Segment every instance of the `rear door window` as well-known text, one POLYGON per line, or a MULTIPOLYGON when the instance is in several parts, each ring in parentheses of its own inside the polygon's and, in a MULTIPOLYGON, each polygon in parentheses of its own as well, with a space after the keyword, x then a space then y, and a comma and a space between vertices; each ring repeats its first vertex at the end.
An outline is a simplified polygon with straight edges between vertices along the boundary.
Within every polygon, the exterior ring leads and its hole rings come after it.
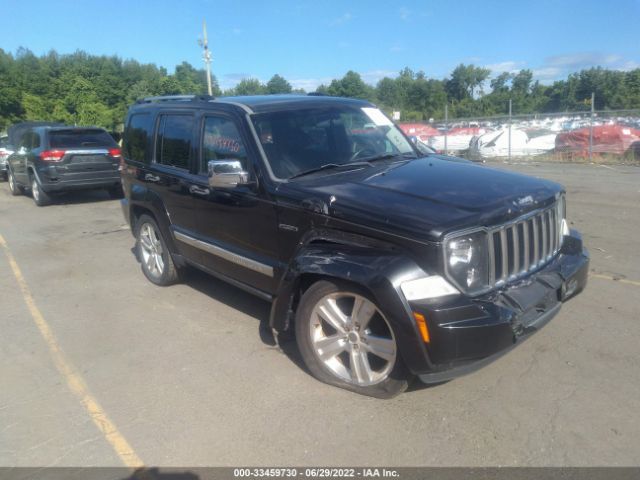
POLYGON ((160 164, 189 170, 191 158, 194 119, 193 115, 183 114, 167 114, 160 116, 157 138, 156 139, 156 162, 160 164))
POLYGON ((125 159, 148 164, 151 156, 148 152, 149 144, 153 134, 153 117, 148 113, 134 114, 130 116, 128 124, 123 135, 123 155, 125 159))
POLYGON ((76 129, 72 130, 54 130, 49 132, 49 144, 51 148, 85 148, 108 147, 115 147, 117 145, 111 136, 106 131, 98 129, 76 129))
POLYGON ((29 151, 40 146, 40 138, 38 134, 32 131, 27 131, 21 138, 18 143, 18 149, 25 151, 29 151))

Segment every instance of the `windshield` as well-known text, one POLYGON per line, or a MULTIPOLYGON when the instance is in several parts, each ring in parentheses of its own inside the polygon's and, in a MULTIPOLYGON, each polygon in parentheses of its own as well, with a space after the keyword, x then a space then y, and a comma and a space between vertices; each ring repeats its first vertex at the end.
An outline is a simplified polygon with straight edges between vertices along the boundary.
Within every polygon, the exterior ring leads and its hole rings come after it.
POLYGON ((398 129, 379 109, 371 107, 360 108, 349 106, 336 106, 328 108, 314 108, 253 115, 253 122, 274 175, 282 179, 288 179, 304 172, 319 168, 328 164, 342 165, 354 162, 360 162, 384 156, 400 155, 415 152, 411 144, 398 129))

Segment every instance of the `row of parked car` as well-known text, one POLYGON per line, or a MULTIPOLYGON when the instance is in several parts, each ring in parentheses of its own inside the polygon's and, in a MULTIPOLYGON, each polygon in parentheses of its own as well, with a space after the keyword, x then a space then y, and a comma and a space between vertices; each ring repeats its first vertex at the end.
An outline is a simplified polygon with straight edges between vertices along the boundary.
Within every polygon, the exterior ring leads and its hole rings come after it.
POLYGON ((387 398, 402 392, 416 375, 425 383, 438 383, 472 371, 497 358, 547 323, 559 310, 561 303, 580 292, 586 284, 589 261, 579 234, 567 227, 564 189, 557 183, 491 169, 462 159, 438 155, 416 145, 374 105, 362 100, 306 95, 213 98, 194 96, 146 98, 131 107, 125 120, 122 151, 102 129, 49 125, 28 125, 10 130, 17 141, 7 163, 10 190, 16 195, 30 189, 38 206, 50 202, 53 194, 75 188, 105 188, 117 196, 123 188, 122 210, 136 240, 136 253, 145 277, 161 287, 179 281, 186 267, 196 267, 272 303, 269 324, 277 338, 294 334, 302 359, 318 380, 363 394, 387 398))

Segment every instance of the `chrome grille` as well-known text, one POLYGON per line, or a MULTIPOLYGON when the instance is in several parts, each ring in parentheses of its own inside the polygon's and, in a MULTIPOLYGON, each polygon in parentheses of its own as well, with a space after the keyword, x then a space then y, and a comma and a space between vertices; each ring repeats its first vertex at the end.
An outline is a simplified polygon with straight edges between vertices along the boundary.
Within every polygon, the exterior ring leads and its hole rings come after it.
POLYGON ((488 230, 489 248, 489 282, 491 286, 499 286, 539 268, 550 261, 560 250, 562 239, 562 213, 559 213, 559 204, 556 203, 551 207, 528 216, 518 219, 511 223, 499 226, 488 230))

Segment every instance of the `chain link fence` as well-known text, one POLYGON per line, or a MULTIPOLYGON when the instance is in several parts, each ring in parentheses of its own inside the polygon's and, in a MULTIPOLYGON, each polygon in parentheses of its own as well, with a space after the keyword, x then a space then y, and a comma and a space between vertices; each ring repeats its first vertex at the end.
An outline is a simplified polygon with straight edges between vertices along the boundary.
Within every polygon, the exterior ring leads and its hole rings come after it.
POLYGON ((640 110, 619 110, 615 111, 596 111, 568 112, 552 114, 512 115, 486 117, 441 119, 430 122, 399 124, 407 135, 439 152, 462 157, 475 161, 500 160, 542 160, 640 163, 640 110))

